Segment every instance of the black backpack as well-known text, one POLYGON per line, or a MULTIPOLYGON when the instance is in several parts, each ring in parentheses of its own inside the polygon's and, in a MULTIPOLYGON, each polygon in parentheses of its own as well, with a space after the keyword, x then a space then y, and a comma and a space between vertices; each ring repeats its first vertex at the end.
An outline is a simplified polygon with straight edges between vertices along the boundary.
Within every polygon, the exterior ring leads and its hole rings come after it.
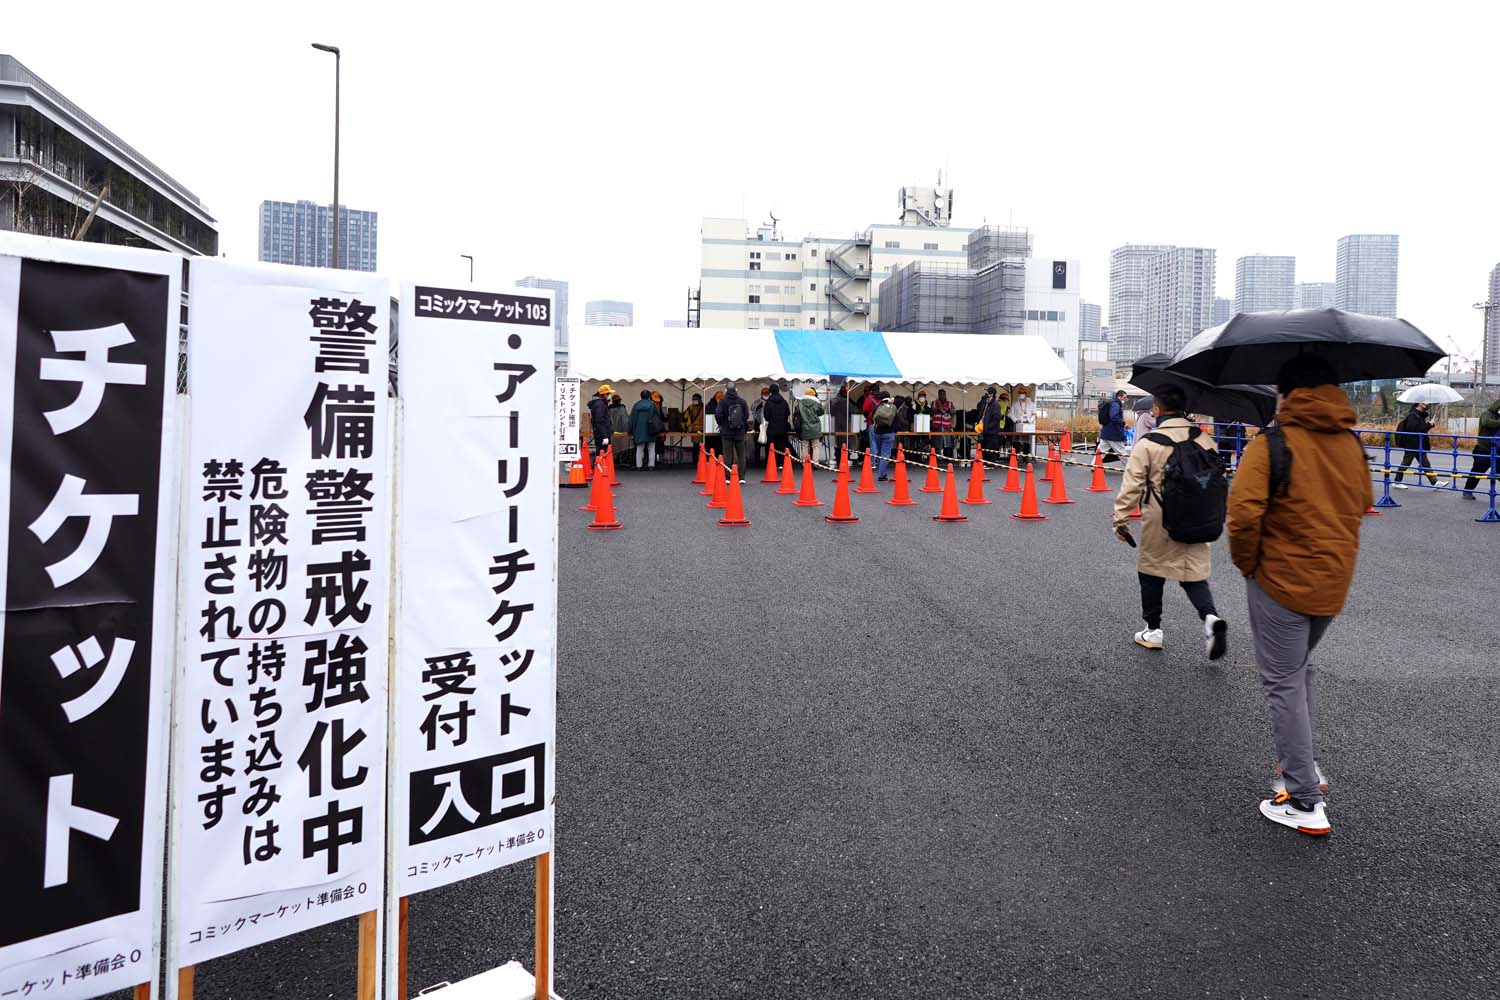
MULTIPOLYGON (((1194 426, 1185 440, 1177 441, 1162 433, 1149 433, 1144 439, 1173 449, 1165 467, 1159 501, 1161 505, 1163 526, 1171 540, 1187 544, 1212 542, 1221 536, 1226 517, 1228 485, 1221 456, 1216 452, 1201 447, 1196 441, 1202 432, 1194 426)), ((1148 501, 1152 491, 1148 490, 1148 501)))
POLYGON ((1110 413, 1112 400, 1108 399, 1104 399, 1098 404, 1097 415, 1097 420, 1101 427, 1107 426, 1110 421, 1110 413))
POLYGON ((726 397, 720 407, 720 411, 723 418, 722 430, 732 435, 742 434, 746 431, 745 410, 745 405, 741 399, 737 397, 732 398, 726 397))

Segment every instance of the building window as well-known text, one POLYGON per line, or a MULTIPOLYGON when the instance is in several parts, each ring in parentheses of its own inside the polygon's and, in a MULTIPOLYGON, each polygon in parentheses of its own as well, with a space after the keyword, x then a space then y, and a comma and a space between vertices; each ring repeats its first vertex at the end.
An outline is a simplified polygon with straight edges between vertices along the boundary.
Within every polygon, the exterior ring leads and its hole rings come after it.
POLYGON ((761 252, 757 251, 750 251, 750 259, 755 260, 761 259, 761 252))
POLYGON ((749 262, 749 270, 753 271, 757 271, 761 270, 761 262, 753 260, 749 262))
POLYGON ((1055 311, 1047 311, 1044 317, 1046 321, 1053 322, 1057 321, 1058 317, 1058 313, 1055 311))
POLYGON ((747 293, 759 294, 762 290, 760 285, 756 284, 751 284, 746 287, 747 293))
POLYGON ((945 315, 942 321, 945 326, 949 326, 954 325, 955 321, 955 317, 950 315, 945 315))
POLYGON ((810 251, 811 258, 818 258, 818 249, 815 248, 810 251))
POLYGON ((924 244, 924 250, 935 250, 939 249, 939 245, 934 242, 928 242, 924 244))
POLYGON ((817 287, 816 282, 809 282, 809 291, 816 291, 817 287))
POLYGON ((1057 314, 1059 322, 1066 322, 1066 311, 1059 311, 1057 314))
POLYGON ((788 261, 797 259, 797 254, 795 253, 789 252, 784 254, 784 260, 788 260, 788 261))
POLYGON ((748 328, 760 328, 760 321, 758 317, 749 317, 746 322, 748 328))
POLYGON ((1026 310, 1026 319, 1029 321, 1034 321, 1038 319, 1038 310, 1026 310))
POLYGON ((757 294, 749 294, 748 297, 748 302, 751 304, 759 304, 761 300, 761 296, 757 294))
POLYGON ((809 327, 816 327, 817 320, 816 316, 809 316, 808 321, 809 327))
POLYGON ((899 241, 888 241, 890 240, 884 242, 884 247, 888 249, 899 249, 901 245, 899 241))

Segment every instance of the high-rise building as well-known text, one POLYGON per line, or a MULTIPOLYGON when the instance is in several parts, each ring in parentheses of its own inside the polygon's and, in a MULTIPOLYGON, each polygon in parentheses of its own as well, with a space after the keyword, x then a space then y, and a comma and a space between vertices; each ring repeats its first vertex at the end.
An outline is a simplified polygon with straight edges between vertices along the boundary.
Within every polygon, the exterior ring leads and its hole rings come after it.
POLYGON ((1101 325, 1101 308, 1099 304, 1080 301, 1079 308, 1079 341, 1100 342, 1106 340, 1101 325))
POLYGON ((585 303, 585 326, 605 326, 628 327, 633 325, 633 305, 629 302, 613 300, 595 300, 585 303))
POLYGON ((1200 332, 1212 325, 1215 281, 1215 250, 1206 248, 1176 247, 1148 258, 1146 266, 1146 289, 1144 308, 1146 338, 1145 353, 1173 354, 1200 332))
POLYGON ((1399 251, 1399 236, 1387 234, 1377 235, 1347 235, 1338 240, 1336 256, 1335 307, 1347 311, 1378 316, 1395 317, 1397 313, 1397 294, 1399 251))
POLYGON ((163 250, 188 255, 217 255, 219 242, 216 222, 196 196, 10 55, 0 54, 0 229, 45 236, 163 250))
POLYGON ((1295 304, 1295 258, 1290 256, 1251 255, 1238 258, 1236 262, 1234 313, 1242 313, 1293 309, 1295 304))
POLYGON ((516 282, 517 287, 549 289, 554 293, 553 324, 555 361, 561 362, 566 360, 568 353, 568 281, 533 276, 528 276, 516 282))
POLYGON ((1484 341, 1481 345, 1481 361, 1485 369, 1482 375, 1481 385, 1488 389, 1490 381, 1500 375, 1500 263, 1490 272, 1488 302, 1495 304, 1486 314, 1484 341))
MULTIPOLYGON (((295 202, 263 201, 260 206, 258 259, 265 262, 314 267, 332 267, 333 207, 305 200, 295 202)), ((376 212, 353 209, 339 205, 338 264, 340 269, 374 272, 377 265, 378 222, 376 212)))
POLYGON ((1215 297, 1213 306, 1212 325, 1217 326, 1227 322, 1234 316, 1233 300, 1221 297, 1215 297))
POLYGON ((1334 308, 1335 298, 1335 282, 1316 282, 1314 283, 1298 283, 1296 287, 1296 308, 1303 309, 1313 309, 1334 308))
POLYGON ((1108 316, 1110 335, 1109 359, 1113 362, 1129 363, 1148 353, 1145 305, 1148 262, 1157 255, 1175 249, 1172 245, 1142 245, 1128 244, 1114 249, 1111 254, 1109 304, 1108 316))

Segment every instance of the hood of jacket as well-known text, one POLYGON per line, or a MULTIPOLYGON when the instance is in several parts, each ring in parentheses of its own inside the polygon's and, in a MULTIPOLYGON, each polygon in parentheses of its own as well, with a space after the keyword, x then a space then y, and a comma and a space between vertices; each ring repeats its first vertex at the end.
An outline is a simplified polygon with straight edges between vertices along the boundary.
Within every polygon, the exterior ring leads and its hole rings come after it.
POLYGON ((731 387, 726 388, 723 402, 740 398, 735 387, 731 387))
POLYGON ((1356 414, 1343 389, 1334 384, 1296 389, 1280 403, 1276 416, 1277 422, 1284 426, 1296 426, 1315 432, 1331 433, 1352 429, 1356 422, 1356 414))

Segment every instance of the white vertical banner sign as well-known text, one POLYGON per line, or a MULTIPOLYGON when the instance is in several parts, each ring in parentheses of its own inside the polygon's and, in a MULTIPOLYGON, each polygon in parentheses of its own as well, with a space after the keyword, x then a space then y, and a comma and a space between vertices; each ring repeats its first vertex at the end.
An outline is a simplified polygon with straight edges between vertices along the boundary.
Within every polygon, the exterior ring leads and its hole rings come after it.
POLYGON ((177 966, 197 963, 381 906, 383 878, 389 562, 388 401, 389 284, 355 272, 238 265, 207 259, 192 263, 189 383, 192 413, 184 491, 186 516, 182 560, 184 634, 175 720, 173 921, 177 966))
POLYGON ((396 894, 404 896, 468 878, 551 850, 555 725, 557 439, 549 293, 484 292, 406 285, 401 296, 403 437, 398 451, 400 596, 398 608, 392 797, 396 894))
POLYGON ((87 998, 156 981, 158 974, 166 728, 175 605, 172 558, 177 520, 175 418, 181 258, 165 254, 0 233, 0 517, 0 649, 0 997, 87 998))
POLYGON ((559 462, 574 462, 580 457, 581 441, 581 418, 580 414, 581 394, 581 379, 558 376, 556 380, 555 398, 553 419, 556 430, 556 455, 559 462))

